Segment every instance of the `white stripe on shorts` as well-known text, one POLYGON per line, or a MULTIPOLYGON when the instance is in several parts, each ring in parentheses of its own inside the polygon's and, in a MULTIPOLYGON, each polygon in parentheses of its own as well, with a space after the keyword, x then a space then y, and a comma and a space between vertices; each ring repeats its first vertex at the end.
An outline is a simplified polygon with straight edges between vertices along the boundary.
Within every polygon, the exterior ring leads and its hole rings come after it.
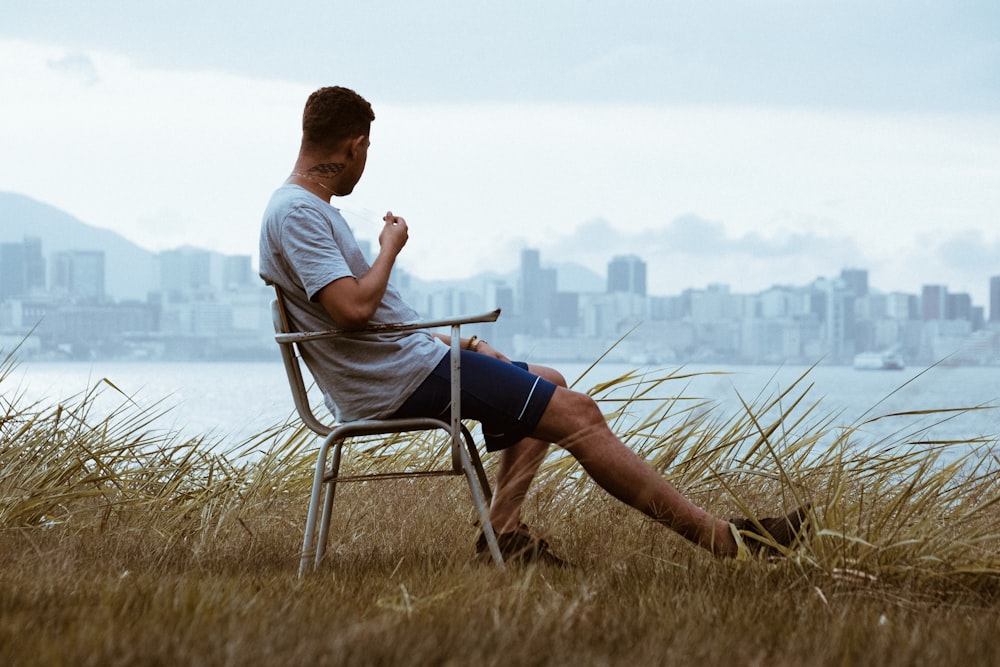
POLYGON ((537 376, 520 414, 517 421, 519 421, 523 418, 529 404, 532 396, 536 388, 538 383, 541 378, 537 376))

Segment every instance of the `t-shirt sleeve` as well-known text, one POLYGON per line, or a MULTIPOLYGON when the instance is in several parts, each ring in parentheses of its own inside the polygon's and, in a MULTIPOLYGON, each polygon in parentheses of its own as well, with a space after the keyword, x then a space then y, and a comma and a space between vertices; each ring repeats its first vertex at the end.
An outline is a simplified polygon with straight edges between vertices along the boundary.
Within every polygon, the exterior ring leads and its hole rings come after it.
POLYGON ((298 206, 289 213, 282 226, 281 235, 281 246, 289 261, 289 265, 297 275, 309 299, 314 301, 319 291, 337 279, 353 276, 342 250, 336 240, 331 224, 321 213, 307 206, 298 206))

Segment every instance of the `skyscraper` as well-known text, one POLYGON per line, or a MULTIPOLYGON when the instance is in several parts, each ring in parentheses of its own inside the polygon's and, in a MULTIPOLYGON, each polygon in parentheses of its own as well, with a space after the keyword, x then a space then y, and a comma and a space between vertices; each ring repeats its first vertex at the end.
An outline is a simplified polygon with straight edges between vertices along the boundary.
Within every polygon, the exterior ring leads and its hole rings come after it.
POLYGON ((37 237, 24 237, 24 257, 25 287, 27 292, 44 291, 46 287, 46 263, 42 253, 42 240, 37 237))
POLYGON ((971 296, 967 293, 948 293, 946 296, 946 302, 945 319, 952 320, 972 320, 972 305, 971 296))
POLYGON ((0 248, 0 302, 6 298, 20 296, 25 293, 25 270, 24 245, 20 243, 1 243, 0 248))
POLYGON ((621 292, 646 296, 646 263, 636 255, 615 256, 608 264, 607 293, 621 292))
POLYGON ((557 290, 557 277, 555 269, 540 268, 540 252, 536 249, 524 249, 521 254, 519 293, 521 314, 524 318, 526 332, 535 335, 546 335, 549 329, 553 299, 557 290))
POLYGON ((990 322, 1000 323, 1000 275, 990 278, 989 298, 990 302, 990 322))
POLYGON ((933 320, 942 320, 946 318, 947 289, 945 285, 923 285, 921 295, 921 310, 922 320, 926 321, 933 320))
POLYGON ((869 290, 868 285, 868 271, 864 269, 848 269, 846 268, 841 271, 840 277, 849 291, 853 293, 855 297, 863 297, 867 295, 869 290))
POLYGON ((187 301, 196 292, 210 290, 212 286, 211 252, 199 249, 185 247, 158 253, 157 257, 159 264, 161 289, 169 302, 187 301))
POLYGON ((57 253, 54 257, 52 269, 52 289, 70 296, 88 301, 101 301, 105 295, 105 251, 72 250, 57 253))
POLYGON ((229 289, 256 284, 256 276, 253 275, 251 257, 248 255, 228 255, 223 257, 223 275, 222 288, 229 289))

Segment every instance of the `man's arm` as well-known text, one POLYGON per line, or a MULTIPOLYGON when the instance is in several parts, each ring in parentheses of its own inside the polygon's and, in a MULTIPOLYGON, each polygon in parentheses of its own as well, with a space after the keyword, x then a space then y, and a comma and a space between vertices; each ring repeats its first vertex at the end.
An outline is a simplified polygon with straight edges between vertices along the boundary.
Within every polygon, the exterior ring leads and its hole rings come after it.
MULTIPOLYGON (((479 339, 475 351, 482 354, 510 363, 510 359, 505 355, 492 347, 484 340, 479 339)), ((434 333, 433 335, 447 345, 451 345, 451 337, 444 334, 434 333)), ((461 349, 469 349, 471 339, 463 338, 459 340, 461 349)))
POLYGON ((408 239, 408 229, 404 219, 393 215, 390 210, 384 218, 385 224, 379 238, 380 252, 368 271, 362 276, 357 278, 349 276, 335 280, 321 289, 317 295, 318 301, 338 325, 345 329, 357 329, 365 327, 374 315, 384 296, 396 258, 408 239))

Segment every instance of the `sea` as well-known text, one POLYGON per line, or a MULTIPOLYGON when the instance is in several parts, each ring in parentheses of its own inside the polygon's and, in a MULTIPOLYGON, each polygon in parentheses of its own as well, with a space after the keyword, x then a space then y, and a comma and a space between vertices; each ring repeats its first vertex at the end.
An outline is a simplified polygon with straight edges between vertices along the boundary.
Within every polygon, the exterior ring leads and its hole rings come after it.
MULTIPOLYGON (((752 404, 795 387, 781 402, 785 408, 804 393, 796 415, 811 407, 810 419, 829 418, 834 426, 856 427, 861 443, 868 437, 874 446, 899 433, 905 441, 972 441, 1000 451, 1000 368, 937 366, 888 371, 864 371, 842 366, 743 366, 702 364, 681 366, 599 363, 592 368, 582 364, 553 363, 576 388, 585 390, 622 376, 653 378, 670 377, 651 394, 658 397, 678 397, 698 402, 700 411, 711 410, 721 419, 743 410, 743 402, 752 404), (930 410, 954 412, 917 413, 930 410)), ((88 395, 88 419, 96 420, 114 412, 141 410, 156 416, 151 426, 187 438, 203 438, 207 446, 231 449, 276 426, 295 422, 294 409, 281 362, 194 362, 188 363, 95 361, 83 362, 20 361, 0 381, 3 402, 26 406, 34 404, 43 409, 76 405, 84 395, 88 395)), ((622 404, 610 401, 603 404, 607 412, 622 404)), ((633 403, 633 411, 648 403, 633 403)))

